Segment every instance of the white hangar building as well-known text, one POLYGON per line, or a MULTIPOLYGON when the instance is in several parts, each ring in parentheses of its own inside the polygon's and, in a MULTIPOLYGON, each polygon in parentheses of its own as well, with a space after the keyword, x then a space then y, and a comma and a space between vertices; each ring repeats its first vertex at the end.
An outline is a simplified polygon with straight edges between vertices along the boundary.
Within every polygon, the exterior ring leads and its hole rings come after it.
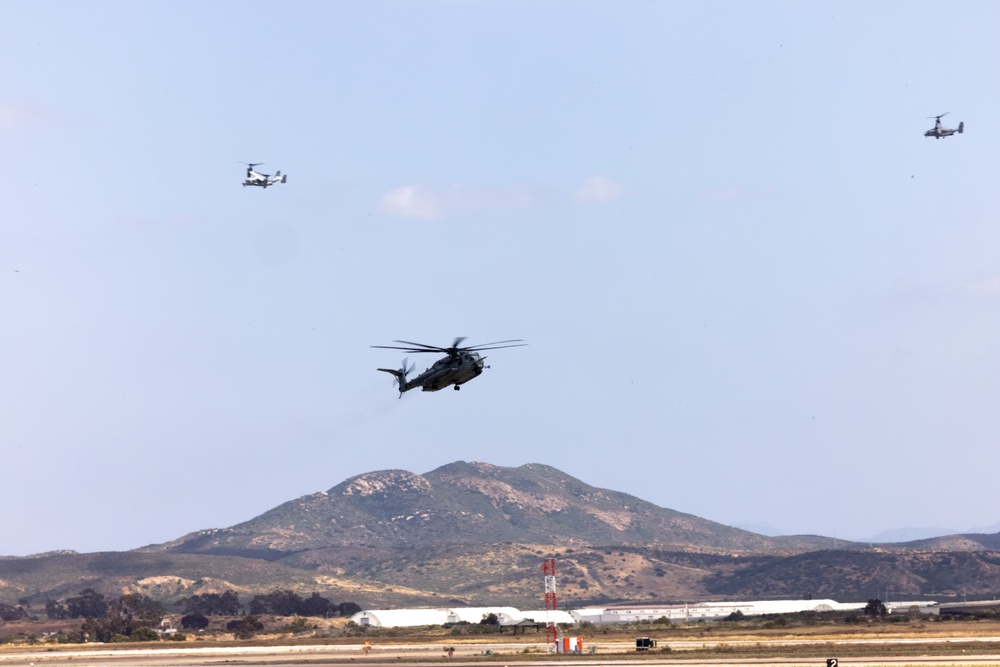
MULTIPOLYGON (((352 615, 350 620, 360 625, 375 627, 405 627, 452 624, 464 622, 469 623, 478 623, 488 614, 495 614, 502 626, 518 622, 530 617, 539 619, 538 622, 545 623, 545 612, 531 612, 532 616, 526 616, 524 612, 512 607, 456 607, 454 608, 416 609, 367 610, 352 615)), ((565 611, 560 615, 552 619, 557 622, 574 623, 573 618, 565 611)))
POLYGON ((511 607, 471 607, 467 608, 450 608, 446 609, 448 619, 446 623, 457 623, 461 622, 474 623, 479 623, 483 618, 492 613, 496 615, 499 621, 504 616, 516 615, 521 613, 515 608, 511 607))
POLYGON ((722 619, 737 611, 747 616, 769 614, 794 613, 808 611, 835 611, 858 610, 865 608, 866 603, 841 603, 828 599, 804 600, 709 602, 702 603, 654 606, 628 606, 580 609, 570 612, 576 622, 606 623, 624 623, 655 620, 663 618, 676 622, 722 619))
POLYGON ((358 612, 351 616, 350 620, 362 626, 383 627, 408 627, 434 625, 444 625, 447 621, 447 609, 392 609, 390 610, 369 610, 358 612))
POLYGON ((558 624, 573 624, 583 622, 601 624, 659 620, 664 617, 673 622, 723 619, 737 611, 747 616, 815 611, 848 611, 865 609, 866 603, 840 603, 830 599, 811 600, 738 601, 649 606, 625 606, 584 608, 567 612, 559 610, 547 611, 543 610, 521 611, 512 607, 482 607, 419 609, 366 610, 353 615, 350 619, 361 626, 382 627, 406 627, 453 624, 462 622, 479 623, 487 614, 496 614, 501 626, 513 625, 527 621, 544 624, 549 619, 558 624))

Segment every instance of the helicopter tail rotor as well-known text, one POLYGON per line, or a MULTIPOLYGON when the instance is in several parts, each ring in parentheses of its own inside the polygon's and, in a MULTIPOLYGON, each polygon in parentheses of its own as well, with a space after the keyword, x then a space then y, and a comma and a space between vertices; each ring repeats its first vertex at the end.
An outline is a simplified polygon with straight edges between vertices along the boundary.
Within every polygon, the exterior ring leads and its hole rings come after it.
POLYGON ((399 390, 401 396, 406 391, 407 377, 408 373, 412 371, 415 365, 413 364, 408 365, 406 360, 404 358, 402 366, 399 370, 395 370, 382 368, 376 370, 388 373, 394 376, 394 384, 399 390))
POLYGON ((964 121, 959 123, 958 132, 960 134, 964 133, 964 121))
POLYGON ((391 374, 396 378, 395 382, 396 386, 400 389, 400 398, 402 395, 404 390, 403 387, 405 387, 406 379, 405 374, 401 371, 393 370, 391 369, 379 368, 376 370, 383 372, 391 374))

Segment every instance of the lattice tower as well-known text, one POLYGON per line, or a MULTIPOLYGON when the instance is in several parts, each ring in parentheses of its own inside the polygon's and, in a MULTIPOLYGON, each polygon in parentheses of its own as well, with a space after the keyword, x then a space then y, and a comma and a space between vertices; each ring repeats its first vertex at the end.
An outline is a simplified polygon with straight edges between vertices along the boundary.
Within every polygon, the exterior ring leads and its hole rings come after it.
POLYGON ((554 653, 558 651, 558 642, 561 634, 557 624, 550 613, 556 610, 557 601, 556 596, 556 591, 555 558, 543 559, 542 567, 544 576, 545 592, 544 596, 546 613, 546 640, 549 653, 554 653))

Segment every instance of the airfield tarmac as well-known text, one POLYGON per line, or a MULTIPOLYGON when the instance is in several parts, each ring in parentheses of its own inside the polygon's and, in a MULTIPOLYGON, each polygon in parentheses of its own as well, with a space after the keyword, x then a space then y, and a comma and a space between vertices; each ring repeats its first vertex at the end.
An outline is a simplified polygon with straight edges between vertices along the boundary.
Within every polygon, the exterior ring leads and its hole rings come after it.
POLYGON ((366 665, 373 667, 407 664, 416 664, 426 667, 538 666, 563 665, 567 667, 662 666, 696 667, 702 665, 772 665, 784 667, 827 667, 826 657, 780 657, 781 650, 812 645, 834 658, 839 650, 851 649, 852 657, 839 658, 839 667, 850 667, 976 665, 982 667, 1000 666, 1000 651, 990 651, 981 655, 969 648, 978 643, 991 650, 1000 644, 999 637, 950 637, 851 639, 818 642, 798 639, 745 642, 758 650, 774 648, 775 656, 746 658, 683 655, 722 646, 740 649, 740 641, 694 641, 666 642, 672 651, 636 654, 628 642, 599 642, 592 644, 596 652, 577 655, 546 655, 544 644, 474 643, 454 643, 455 653, 452 658, 445 657, 443 644, 389 644, 370 646, 366 655, 364 643, 329 645, 174 647, 161 644, 151 648, 65 647, 6 647, 0 650, 0 667, 41 667, 45 665, 83 667, 125 666, 148 667, 195 667, 229 665, 253 667, 332 665, 366 665), (926 655, 885 655, 901 645, 908 645, 920 652, 922 643, 926 655))

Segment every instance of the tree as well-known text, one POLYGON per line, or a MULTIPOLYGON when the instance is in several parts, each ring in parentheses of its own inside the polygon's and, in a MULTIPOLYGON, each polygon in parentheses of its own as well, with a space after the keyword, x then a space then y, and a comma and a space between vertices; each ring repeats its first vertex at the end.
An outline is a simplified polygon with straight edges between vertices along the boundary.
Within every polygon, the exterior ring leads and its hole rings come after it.
POLYGON ((334 610, 334 606, 331 601, 319 595, 319 593, 314 592, 312 596, 302 601, 299 608, 299 614, 304 616, 321 617, 326 617, 334 610))
POLYGON ((101 616, 86 618, 81 629, 94 640, 102 642, 127 641, 148 641, 160 638, 153 629, 161 622, 163 614, 162 605, 141 594, 125 594, 110 603, 105 603, 106 613, 101 616))
POLYGON ((269 614, 284 616, 290 616, 299 614, 303 603, 302 597, 290 590, 276 590, 268 594, 255 596, 251 601, 249 607, 250 613, 254 615, 269 614))
POLYGON ((47 616, 50 619, 65 619, 70 617, 70 614, 66 606, 56 600, 48 599, 47 598, 45 607, 47 616))
POLYGON ((78 596, 66 599, 66 607, 71 618, 94 618, 106 615, 108 610, 108 605, 103 594, 97 592, 90 588, 85 588, 78 596))
POLYGON ((499 625, 499 618, 497 614, 492 612, 483 615, 480 624, 485 625, 499 625))
POLYGON ((21 620, 28 617, 30 615, 20 606, 17 607, 7 604, 0 603, 0 620, 9 622, 21 620))
POLYGON ((238 594, 235 591, 229 590, 216 597, 215 604, 216 614, 221 615, 239 615, 241 607, 238 594))
POLYGON ((114 637, 127 637, 125 623, 120 619, 105 615, 107 616, 95 618, 87 617, 80 628, 91 640, 104 643, 115 641, 114 637))
POLYGON ((221 594, 213 593, 192 596, 183 600, 184 608, 184 613, 188 614, 197 612, 209 616, 217 615, 234 616, 239 614, 241 606, 237 592, 230 590, 221 594))
POLYGON ((202 630, 208 627, 210 622, 208 617, 199 612, 194 612, 182 616, 180 620, 183 629, 202 630))
POLYGON ((876 599, 869 599, 864 609, 864 615, 871 617, 883 617, 887 615, 888 611, 885 605, 879 599, 875 598, 876 599))
POLYGON ((351 616, 362 611, 362 608, 357 604, 353 602, 344 602, 337 605, 336 608, 337 614, 341 616, 351 616))
MULTIPOLYGON (((114 615, 126 621, 130 629, 143 626, 152 627, 160 624, 163 616, 163 608, 161 603, 152 600, 147 596, 135 593, 124 595, 109 605, 109 615, 114 615)), ((132 633, 126 631, 127 635, 132 633)))
POLYGON ((233 633, 235 639, 244 640, 252 639, 257 632, 264 629, 264 625, 253 614, 249 614, 238 620, 230 621, 226 626, 229 631, 233 633))

